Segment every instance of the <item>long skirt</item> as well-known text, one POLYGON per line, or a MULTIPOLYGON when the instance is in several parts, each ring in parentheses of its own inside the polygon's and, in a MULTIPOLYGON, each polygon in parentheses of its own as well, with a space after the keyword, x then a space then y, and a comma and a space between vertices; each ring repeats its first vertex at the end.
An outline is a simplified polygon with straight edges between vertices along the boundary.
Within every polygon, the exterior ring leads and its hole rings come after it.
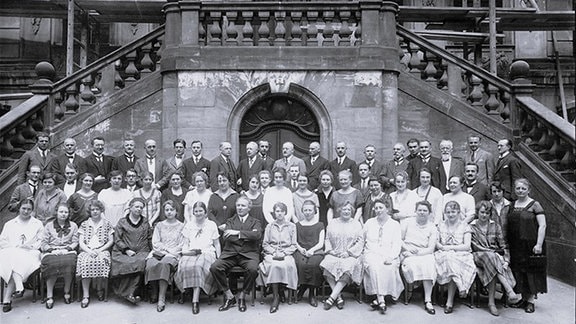
POLYGON ((5 282, 9 281, 13 273, 17 273, 26 281, 29 276, 40 267, 40 251, 36 250, 31 250, 13 247, 0 250, 0 276, 5 282))
POLYGON ((63 255, 48 254, 44 256, 41 261, 41 267, 42 275, 46 278, 71 277, 75 274, 76 270, 76 261, 77 257, 75 252, 71 252, 63 255))
POLYGON ((439 284, 446 284, 452 281, 455 283, 458 288, 459 292, 468 292, 474 280, 476 273, 476 266, 471 252, 440 251, 436 251, 434 254, 436 260, 437 280, 439 284))
POLYGON ((184 291, 185 289, 199 287, 207 294, 212 294, 217 291, 218 287, 210 271, 210 267, 216 259, 215 253, 203 253, 195 256, 182 256, 179 262, 177 271, 174 279, 176 284, 180 291, 184 291))
POLYGON ((309 257, 305 256, 298 251, 296 251, 293 256, 296 264, 298 275, 298 283, 301 285, 307 285, 315 287, 319 287, 323 281, 322 271, 320 267, 320 264, 324 257, 324 256, 320 254, 316 254, 309 257))
POLYGON ((324 270, 323 272, 324 276, 332 276, 337 282, 344 275, 348 275, 353 282, 360 284, 362 277, 362 262, 357 258, 351 257, 343 258, 339 258, 335 256, 331 255, 326 255, 322 261, 321 260, 320 267, 324 270))
POLYGON ((492 251, 481 251, 477 252, 473 252, 474 261, 477 266, 477 273, 480 280, 485 287, 499 274, 503 275, 508 282, 513 287, 515 286, 516 282, 511 270, 509 267, 504 267, 504 259, 501 255, 496 253, 492 251))
POLYGON ((404 286, 399 273, 399 260, 395 259, 391 264, 384 264, 381 256, 374 254, 366 254, 364 257, 364 287, 367 295, 390 295, 394 298, 398 298, 404 289, 404 286))
POLYGON ((144 271, 146 258, 148 256, 149 252, 142 251, 131 257, 125 254, 123 254, 117 251, 112 251, 112 263, 111 272, 110 276, 112 277, 129 274, 140 273, 144 271))
POLYGON ((147 283, 150 281, 163 280, 169 283, 171 283, 174 274, 177 268, 178 264, 178 260, 172 256, 166 255, 161 259, 159 260, 153 257, 146 260, 145 275, 144 281, 147 283))
POLYGON ((272 255, 266 255, 259 266, 259 271, 258 282, 268 285, 274 283, 279 283, 286 284, 287 288, 292 289, 296 289, 298 284, 298 275, 295 261, 291 255, 285 256, 283 260, 273 260, 272 255))
POLYGON ((77 260, 76 271, 76 276, 83 279, 94 278, 105 278, 109 277, 111 264, 110 254, 108 251, 104 251, 96 256, 92 256, 86 252, 82 252, 78 255, 77 260))
POLYGON ((402 261, 401 266, 403 274, 405 279, 408 283, 412 283, 416 281, 427 280, 432 280, 433 284, 436 280, 437 275, 436 268, 436 262, 433 254, 429 254, 427 255, 409 256, 402 261))

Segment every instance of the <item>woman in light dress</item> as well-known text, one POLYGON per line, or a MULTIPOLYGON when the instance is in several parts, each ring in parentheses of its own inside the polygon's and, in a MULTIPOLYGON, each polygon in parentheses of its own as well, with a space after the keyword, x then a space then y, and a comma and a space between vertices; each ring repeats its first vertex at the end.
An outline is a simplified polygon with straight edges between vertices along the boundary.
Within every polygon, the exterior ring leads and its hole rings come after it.
POLYGON ((115 227, 119 220, 125 216, 127 212, 129 203, 132 198, 132 193, 125 188, 121 188, 123 176, 121 171, 115 170, 110 172, 109 179, 111 186, 110 188, 104 189, 98 194, 98 200, 104 204, 105 210, 105 218, 110 222, 113 227, 115 227))

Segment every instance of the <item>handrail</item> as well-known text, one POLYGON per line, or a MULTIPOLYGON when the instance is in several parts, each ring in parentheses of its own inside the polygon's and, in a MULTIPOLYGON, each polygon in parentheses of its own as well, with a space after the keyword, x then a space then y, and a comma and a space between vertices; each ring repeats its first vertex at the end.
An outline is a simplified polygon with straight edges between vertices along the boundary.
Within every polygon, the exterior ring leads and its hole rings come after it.
POLYGON ((452 54, 422 37, 419 36, 409 31, 401 25, 397 24, 397 34, 406 40, 416 44, 421 47, 426 48, 426 51, 431 53, 461 68, 466 71, 468 71, 495 86, 509 93, 513 87, 511 83, 492 74, 487 71, 472 64, 467 61, 452 54))
POLYGON ((149 33, 125 45, 105 56, 97 60, 80 70, 60 80, 53 85, 53 93, 66 89, 69 85, 80 81, 84 78, 101 69, 107 65, 136 50, 143 45, 161 36, 165 31, 165 25, 161 25, 161 26, 149 33))
POLYGON ((30 98, 24 102, 8 112, 0 118, 0 136, 2 136, 11 130, 11 126, 12 127, 21 123, 26 120, 28 116, 40 109, 42 105, 46 103, 49 97, 48 95, 35 95, 30 98))
POLYGON ((531 97, 525 96, 517 96, 516 100, 527 110, 534 114, 537 118, 548 125, 548 127, 552 127, 556 129, 561 137, 573 146, 576 146, 576 128, 571 123, 559 116, 536 100, 531 97))

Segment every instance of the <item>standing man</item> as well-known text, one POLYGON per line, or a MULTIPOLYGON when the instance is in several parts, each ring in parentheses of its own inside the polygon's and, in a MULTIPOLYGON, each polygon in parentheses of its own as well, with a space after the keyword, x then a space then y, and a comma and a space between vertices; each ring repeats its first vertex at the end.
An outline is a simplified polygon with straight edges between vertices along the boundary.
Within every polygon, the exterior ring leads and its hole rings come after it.
POLYGON ((224 172, 229 180, 231 188, 235 190, 236 188, 237 179, 236 168, 233 163, 231 159, 231 155, 232 149, 231 143, 227 142, 221 142, 219 146, 220 154, 215 158, 211 161, 210 168, 210 175, 211 189, 214 193, 218 188, 218 173, 224 172))
POLYGON ((366 146, 365 145, 364 153, 365 157, 365 161, 361 161, 369 166, 370 174, 374 176, 375 177, 379 177, 382 172, 384 168, 384 164, 375 158, 376 152, 375 146, 371 144, 370 144, 366 146))
POLYGON ((20 159, 18 170, 18 184, 22 184, 26 182, 28 171, 29 173, 30 166, 34 165, 40 167, 41 173, 49 172, 52 161, 56 156, 54 153, 50 152, 49 147, 50 138, 48 134, 40 131, 36 136, 36 146, 33 148, 25 152, 20 159))
POLYGON ((63 191, 67 198, 71 198, 69 197, 81 188, 81 184, 78 178, 78 174, 74 166, 70 163, 65 166, 65 182, 57 186, 63 191))
POLYGON ((273 168, 275 160, 269 156, 270 145, 268 141, 264 140, 260 140, 258 143, 259 151, 259 155, 262 160, 263 160, 264 164, 264 169, 269 171, 271 172, 273 168))
POLYGON ((282 151, 283 157, 275 161, 272 169, 282 168, 288 171, 289 167, 296 164, 299 168, 300 174, 306 174, 306 168, 305 164, 303 160, 293 155, 294 153, 294 146, 292 142, 285 142, 282 146, 282 151))
POLYGON ((459 158, 452 157, 453 147, 453 142, 449 140, 442 140, 439 146, 441 153, 441 157, 443 169, 443 173, 441 173, 441 185, 440 189, 443 194, 449 191, 447 184, 447 179, 449 179, 453 176, 457 176, 462 177, 464 174, 464 161, 459 158))
POLYGON ((406 160, 410 161, 416 158, 419 158, 420 154, 420 142, 417 138, 412 138, 408 140, 406 144, 408 148, 409 154, 406 158, 406 160))
POLYGON ((339 172, 343 170, 349 170, 352 174, 352 180, 351 178, 353 184, 358 181, 357 169, 357 165, 355 161, 351 159, 346 156, 347 149, 346 142, 341 141, 336 144, 336 149, 337 158, 329 163, 329 169, 334 176, 334 186, 336 190, 340 189, 338 178, 339 172))
POLYGON ((316 142, 312 142, 309 146, 309 156, 303 159, 306 167, 308 180, 308 188, 312 191, 318 188, 320 184, 319 176, 321 171, 329 169, 329 164, 328 160, 320 156, 320 152, 321 148, 320 143, 316 142))
MULTIPOLYGON (((162 177, 162 159, 157 156, 157 145, 155 140, 151 139, 147 139, 144 144, 145 150, 145 158, 137 159, 135 165, 134 169, 137 175, 141 180, 147 172, 153 173, 154 177, 155 185, 157 189, 161 189, 157 184, 162 177)), ((126 178, 128 178, 128 169, 126 173, 126 178)), ((126 187, 131 189, 132 185, 126 187)))
POLYGON ((203 146, 201 141, 197 140, 193 140, 191 144, 192 157, 189 158, 183 161, 184 167, 184 180, 185 180, 192 185, 194 184, 193 174, 200 171, 203 172, 208 176, 210 173, 210 161, 202 156, 202 150, 203 146))
POLYGON ((472 162, 478 165, 478 181, 482 183, 487 186, 491 183, 492 179, 492 175, 494 171, 494 159, 492 153, 489 152, 481 148, 481 137, 473 135, 468 137, 468 149, 466 153, 465 162, 472 162))
MULTIPOLYGON (((123 141, 123 145, 124 153, 121 155, 116 157, 112 165, 112 170, 118 170, 122 172, 123 179, 125 177, 127 169, 134 169, 136 162, 138 158, 135 154, 135 141, 132 139, 126 139, 123 141)), ((125 184, 125 180, 123 180, 123 184, 125 184)))
POLYGON ((244 196, 240 196, 236 201, 236 215, 230 217, 222 227, 223 244, 222 251, 219 258, 211 265, 210 270, 215 280, 225 295, 224 303, 219 307, 218 311, 225 311, 238 303, 239 312, 246 312, 245 295, 249 294, 254 285, 256 279, 258 275, 258 268, 260 260, 260 240, 262 233, 262 226, 259 220, 248 215, 252 204, 251 200, 244 196), (238 301, 230 289, 227 276, 228 270, 235 266, 241 266, 244 270, 244 277, 243 288, 238 297, 238 301))
POLYGON ((94 177, 94 182, 92 188, 95 192, 99 193, 101 190, 109 187, 109 182, 107 178, 108 174, 112 171, 112 166, 114 159, 112 156, 104 155, 105 143, 105 139, 102 137, 94 137, 91 142, 92 148, 92 153, 86 158, 86 162, 87 172, 92 174, 94 177))
POLYGON ((361 162, 358 166, 358 170, 359 180, 353 187, 357 189, 362 193, 363 197, 367 197, 368 194, 370 189, 369 182, 371 176, 371 172, 369 166, 366 162, 361 162))
POLYGON ((34 200, 39 189, 39 181, 41 174, 41 167, 36 165, 30 165, 29 169, 27 173, 27 180, 26 182, 16 186, 13 192, 12 192, 8 206, 8 211, 17 213, 19 210, 19 206, 20 202, 27 198, 34 200))
POLYGON ((78 173, 82 174, 86 172, 86 163, 85 159, 80 156, 76 153, 76 141, 72 138, 66 138, 64 141, 64 153, 60 155, 53 159, 51 165, 50 169, 52 173, 56 174, 57 181, 56 185, 61 184, 65 181, 65 169, 67 164, 70 163, 74 166, 78 173))
POLYGON ((489 200, 491 199, 488 187, 482 183, 478 181, 477 177, 478 173, 478 165, 472 162, 468 162, 465 166, 465 176, 464 191, 473 196, 476 204, 483 200, 489 200))
POLYGON ((512 152, 512 142, 508 139, 503 139, 498 142, 497 147, 499 155, 495 163, 495 168, 492 180, 500 182, 504 190, 504 197, 509 200, 511 200, 513 196, 514 190, 513 188, 515 180, 521 178, 521 166, 519 161, 512 152))
POLYGON ((288 169, 287 171, 288 177, 285 184, 286 188, 290 189, 290 191, 294 192, 299 189, 298 188, 298 178, 300 174, 299 168, 298 165, 291 165, 288 169))
POLYGON ((393 159, 388 161, 383 169, 382 173, 379 175, 379 179, 382 185, 385 192, 388 193, 395 191, 394 178, 395 174, 401 171, 406 171, 408 164, 408 160, 404 156, 406 149, 402 143, 396 143, 393 147, 393 159))
MULTIPOLYGON (((173 141, 173 147, 175 154, 171 157, 167 159, 162 162, 162 172, 161 179, 156 181, 156 185, 159 190, 164 190, 168 185, 170 177, 177 172, 183 174, 185 173, 183 164, 186 147, 186 140, 178 138, 173 141)), ((190 183, 184 179, 182 181, 182 187, 189 189, 190 187, 190 183)))
POLYGON ((431 142, 426 139, 419 142, 419 157, 409 161, 406 171, 408 173, 410 181, 409 186, 410 189, 414 189, 420 186, 419 171, 424 167, 428 168, 431 172, 431 185, 443 191, 443 187, 442 178, 445 177, 442 161, 438 158, 431 156, 431 142))
POLYGON ((264 161, 258 157, 258 144, 255 142, 249 142, 246 146, 246 150, 247 158, 240 161, 237 171, 238 178, 237 182, 238 186, 242 188, 242 190, 247 191, 249 188, 249 179, 251 175, 257 174, 264 169, 264 161))

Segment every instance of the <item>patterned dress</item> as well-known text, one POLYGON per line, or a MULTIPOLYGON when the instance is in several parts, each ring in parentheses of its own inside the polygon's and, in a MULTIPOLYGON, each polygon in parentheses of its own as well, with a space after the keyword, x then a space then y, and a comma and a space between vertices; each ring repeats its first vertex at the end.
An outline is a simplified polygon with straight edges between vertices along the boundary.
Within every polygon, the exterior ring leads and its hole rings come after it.
POLYGON ((212 294, 217 291, 217 286, 210 272, 210 267, 216 260, 216 251, 213 244, 214 240, 220 238, 216 224, 212 221, 207 219, 200 226, 194 221, 187 222, 182 231, 183 242, 182 251, 197 249, 201 250, 200 254, 193 256, 189 256, 183 255, 180 259, 177 272, 175 278, 176 285, 182 291, 187 288, 199 287, 203 289, 205 293, 212 294))
POLYGON ((164 280, 171 284, 173 275, 177 268, 182 242, 182 234, 181 234, 184 224, 179 221, 172 223, 168 223, 167 221, 163 221, 156 224, 152 238, 152 244, 153 250, 148 256, 146 261, 145 282, 146 283, 157 280, 164 280), (156 258, 153 251, 161 251, 165 255, 160 259, 156 258))
MULTIPOLYGON (((106 278, 109 276, 111 263, 109 251, 103 251, 96 256, 92 256, 85 252, 81 252, 77 258, 77 276, 83 279, 90 278, 106 278)), ((97 223, 94 223, 91 218, 83 222, 78 231, 84 242, 82 242, 91 249, 99 248, 107 244, 110 234, 114 234, 114 230, 111 224, 107 219, 103 218, 97 223)))
MULTIPOLYGON (((324 253, 323 248, 315 251, 314 255, 307 257, 297 251, 293 254, 298 271, 298 283, 301 285, 308 285, 317 287, 321 285, 323 281, 322 271, 319 266, 324 257, 324 253)), ((307 250, 308 250, 317 245, 319 241, 319 235, 325 228, 324 224, 320 222, 310 225, 303 225, 299 223, 296 224, 297 239, 298 245, 307 250)))
MULTIPOLYGON (((145 203, 144 208, 142 212, 142 216, 148 220, 149 220, 158 212, 161 207, 161 197, 162 195, 160 191, 155 188, 152 188, 151 192, 145 193, 142 188, 135 191, 133 195, 135 199, 136 197, 144 199, 145 203)), ((156 224, 159 222, 159 218, 157 218, 154 223, 156 224)))
MULTIPOLYGON (((425 255, 412 255, 402 259, 402 265, 401 265, 404 277, 408 283, 413 283, 414 281, 431 280, 434 284, 437 275, 435 258, 433 251, 429 254, 425 255)), ((433 237, 433 244, 436 245, 437 235, 437 229, 432 220, 430 220, 423 226, 417 223, 416 218, 411 218, 402 224, 402 231, 404 238, 404 246, 420 249, 424 249, 429 246, 430 238, 433 237)))
POLYGON ((348 275, 355 283, 359 284, 362 279, 362 269, 360 257, 362 253, 364 244, 362 226, 359 221, 352 220, 344 221, 338 217, 327 226, 325 245, 325 250, 326 254, 320 266, 324 271, 324 276, 331 276, 337 281, 344 275, 348 275), (337 254, 345 252, 350 253, 349 257, 343 258, 330 254, 330 252, 337 254))
POLYGON ((41 250, 43 253, 41 259, 41 264, 42 274, 45 278, 71 276, 75 275, 76 259, 76 248, 78 244, 78 227, 75 222, 65 221, 64 226, 60 226, 56 219, 45 226, 42 241, 41 250), (64 253, 60 251, 57 252, 53 250, 64 250, 68 251, 64 253))
POLYGON ((275 221, 266 226, 262 247, 264 258, 259 267, 259 278, 258 282, 268 285, 274 283, 283 283, 290 289, 296 289, 298 284, 298 277, 296 265, 292 255, 296 250, 297 237, 295 224, 288 221, 281 224, 275 221), (283 260, 274 260, 273 255, 278 252, 285 254, 283 260))
POLYGON ((77 224, 79 227, 85 221, 89 218, 88 203, 91 201, 96 199, 99 194, 93 191, 87 196, 85 196, 77 192, 71 195, 68 199, 68 205, 70 209, 70 220, 77 224))
POLYGON ((394 299, 398 298, 404 288, 398 269, 400 264, 399 260, 399 256, 402 245, 400 224, 396 221, 392 219, 388 219, 384 224, 380 224, 377 218, 368 219, 364 227, 365 247, 363 255, 364 277, 363 283, 367 294, 374 295, 391 295, 394 299), (385 264, 383 260, 390 260, 392 264, 385 264))
POLYGON ((348 202, 352 204, 355 209, 363 207, 364 202, 364 198, 360 190, 355 189, 349 193, 345 194, 340 192, 340 190, 334 192, 331 197, 329 205, 333 210, 333 217, 336 218, 340 217, 340 208, 348 202))
POLYGON ((482 229, 477 223, 475 219, 471 224, 472 234, 472 238, 471 242, 474 260, 477 266, 478 276, 485 287, 499 274, 505 277, 513 288, 516 282, 509 266, 504 267, 504 262, 509 260, 509 255, 500 225, 494 221, 490 220, 486 229, 482 229), (502 250, 503 255, 496 253, 496 250, 502 250))
MULTIPOLYGON (((438 250, 434 254, 436 261, 437 279, 438 283, 442 285, 453 281, 458 288, 459 292, 468 292, 474 280, 476 273, 476 266, 471 251, 442 251, 438 250)), ((446 220, 438 225, 438 236, 440 244, 445 245, 459 245, 464 244, 464 235, 471 232, 470 226, 461 221, 454 227, 448 227, 446 220)))

